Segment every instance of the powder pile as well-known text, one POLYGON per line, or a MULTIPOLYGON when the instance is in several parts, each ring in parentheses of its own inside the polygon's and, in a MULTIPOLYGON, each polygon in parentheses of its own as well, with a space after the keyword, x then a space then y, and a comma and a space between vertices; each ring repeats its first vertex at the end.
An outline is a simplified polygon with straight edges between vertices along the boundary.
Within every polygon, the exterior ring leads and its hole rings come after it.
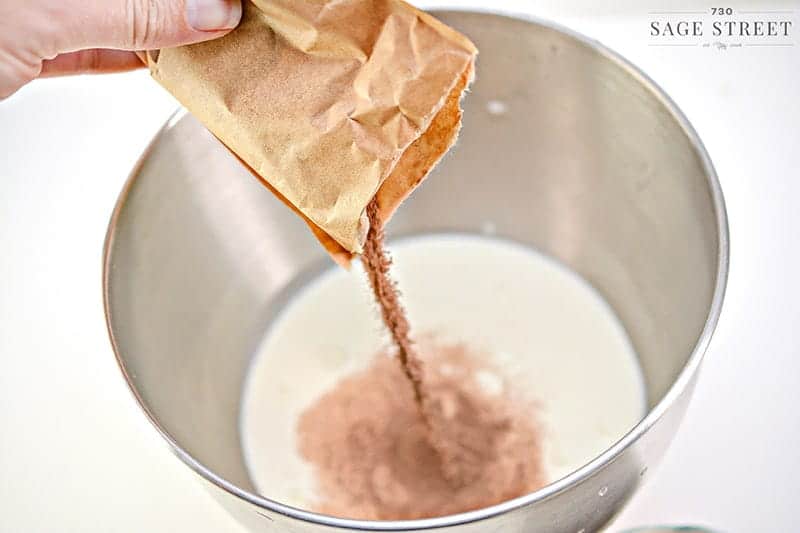
POLYGON ((298 426, 300 454, 315 467, 320 500, 315 510, 335 516, 371 520, 399 520, 435 517, 473 510, 505 501, 537 489, 545 484, 536 424, 531 414, 531 406, 514 400, 508 387, 490 365, 461 345, 441 345, 427 341, 419 349, 425 356, 424 390, 427 400, 442 432, 434 437, 456 445, 461 450, 459 467, 468 472, 469 481, 455 486, 445 474, 440 453, 432 446, 429 428, 421 416, 407 377, 395 358, 386 353, 380 354, 369 368, 345 379, 303 413, 298 426))

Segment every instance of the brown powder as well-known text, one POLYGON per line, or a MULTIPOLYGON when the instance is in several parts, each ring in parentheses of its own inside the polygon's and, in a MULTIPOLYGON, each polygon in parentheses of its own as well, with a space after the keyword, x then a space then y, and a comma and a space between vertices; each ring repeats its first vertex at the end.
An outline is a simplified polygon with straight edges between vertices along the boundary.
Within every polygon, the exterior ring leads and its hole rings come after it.
POLYGON ((342 517, 375 520, 398 520, 434 517, 482 508, 525 494, 544 485, 538 436, 530 406, 513 400, 506 384, 495 392, 481 383, 481 377, 499 379, 496 370, 462 346, 425 343, 420 351, 425 354, 424 393, 437 417, 437 424, 445 431, 436 438, 455 443, 470 472, 471 481, 455 487, 442 471, 440 454, 431 444, 430 429, 423 421, 407 376, 394 358, 381 353, 369 368, 345 379, 302 414, 298 428, 300 453, 315 467, 320 499, 316 511, 342 517))
POLYGON ((377 201, 373 199, 368 205, 366 211, 370 225, 361 258, 376 300, 379 305, 383 321, 390 333, 395 344, 402 367, 412 387, 416 401, 424 409, 425 392, 422 383, 422 364, 415 352, 409 336, 410 329, 405 310, 400 302, 396 285, 389 275, 391 260, 384 248, 384 231, 377 201))
POLYGON ((393 339, 402 368, 412 388, 419 413, 427 429, 428 440, 440 457, 439 467, 448 481, 455 488, 471 482, 479 475, 476 469, 476 452, 463 438, 450 434, 450 428, 444 427, 445 422, 440 415, 440 411, 428 396, 426 387, 423 381, 424 370, 422 362, 415 350, 409 335, 410 328, 405 310, 400 302, 399 292, 395 283, 389 273, 391 261, 384 247, 385 236, 377 200, 373 200, 367 207, 369 226, 362 259, 376 301, 379 305, 382 318, 393 339))
POLYGON ((473 442, 465 433, 466 424, 461 429, 461 434, 454 433, 454 429, 447 425, 451 422, 442 418, 441 407, 428 395, 426 385, 423 381, 424 373, 423 364, 414 347, 409 335, 410 326, 395 283, 389 273, 391 261, 384 247, 385 236, 377 199, 367 205, 367 215, 370 227, 366 239, 362 260, 384 323, 392 336, 402 368, 412 388, 419 413, 427 429, 427 439, 440 458, 439 467, 453 489, 472 482, 480 476, 481 454, 480 444, 485 441, 479 437, 473 442))
POLYGON ((298 428, 301 454, 315 466, 322 498, 318 511, 343 517, 382 520, 410 519, 439 516, 485 507, 523 494, 543 485, 537 432, 529 413, 513 401, 508 391, 492 396, 478 384, 478 373, 489 369, 462 346, 425 346, 425 365, 409 335, 409 324, 396 287, 388 272, 392 263, 384 249, 384 232, 375 199, 366 207, 370 225, 362 260, 384 323, 393 339, 400 365, 383 354, 369 370, 345 380, 303 414, 298 428))

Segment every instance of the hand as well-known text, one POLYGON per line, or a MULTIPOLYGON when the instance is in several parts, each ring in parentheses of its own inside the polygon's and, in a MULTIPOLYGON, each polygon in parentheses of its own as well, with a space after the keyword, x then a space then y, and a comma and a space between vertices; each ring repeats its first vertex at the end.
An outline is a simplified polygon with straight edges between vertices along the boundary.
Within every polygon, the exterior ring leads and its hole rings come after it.
POLYGON ((126 70, 143 66, 133 51, 176 46, 220 37, 235 27, 241 16, 241 0, 0 0, 0 99, 8 96, 36 77, 83 73, 110 72, 126 70))

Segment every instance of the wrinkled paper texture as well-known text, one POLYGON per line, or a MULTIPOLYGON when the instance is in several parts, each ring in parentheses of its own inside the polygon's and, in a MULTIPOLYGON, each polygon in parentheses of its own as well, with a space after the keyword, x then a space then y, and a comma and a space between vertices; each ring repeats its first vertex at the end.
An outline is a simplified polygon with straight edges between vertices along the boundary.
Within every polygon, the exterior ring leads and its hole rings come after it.
POLYGON ((244 0, 242 24, 227 36, 213 41, 146 53, 152 75, 285 202, 303 217, 335 260, 347 265, 353 253, 360 253, 368 230, 365 207, 377 195, 382 219, 386 221, 455 141, 461 121, 460 97, 471 80, 476 49, 468 39, 431 16, 397 0, 244 0))

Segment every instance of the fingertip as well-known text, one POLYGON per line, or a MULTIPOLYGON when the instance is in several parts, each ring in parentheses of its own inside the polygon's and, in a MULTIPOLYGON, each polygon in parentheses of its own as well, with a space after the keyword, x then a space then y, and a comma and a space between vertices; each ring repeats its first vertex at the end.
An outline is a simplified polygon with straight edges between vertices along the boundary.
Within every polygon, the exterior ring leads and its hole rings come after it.
POLYGON ((188 23, 193 29, 203 32, 211 32, 224 34, 238 26, 242 16, 242 6, 240 0, 186 0, 186 19, 188 23))

